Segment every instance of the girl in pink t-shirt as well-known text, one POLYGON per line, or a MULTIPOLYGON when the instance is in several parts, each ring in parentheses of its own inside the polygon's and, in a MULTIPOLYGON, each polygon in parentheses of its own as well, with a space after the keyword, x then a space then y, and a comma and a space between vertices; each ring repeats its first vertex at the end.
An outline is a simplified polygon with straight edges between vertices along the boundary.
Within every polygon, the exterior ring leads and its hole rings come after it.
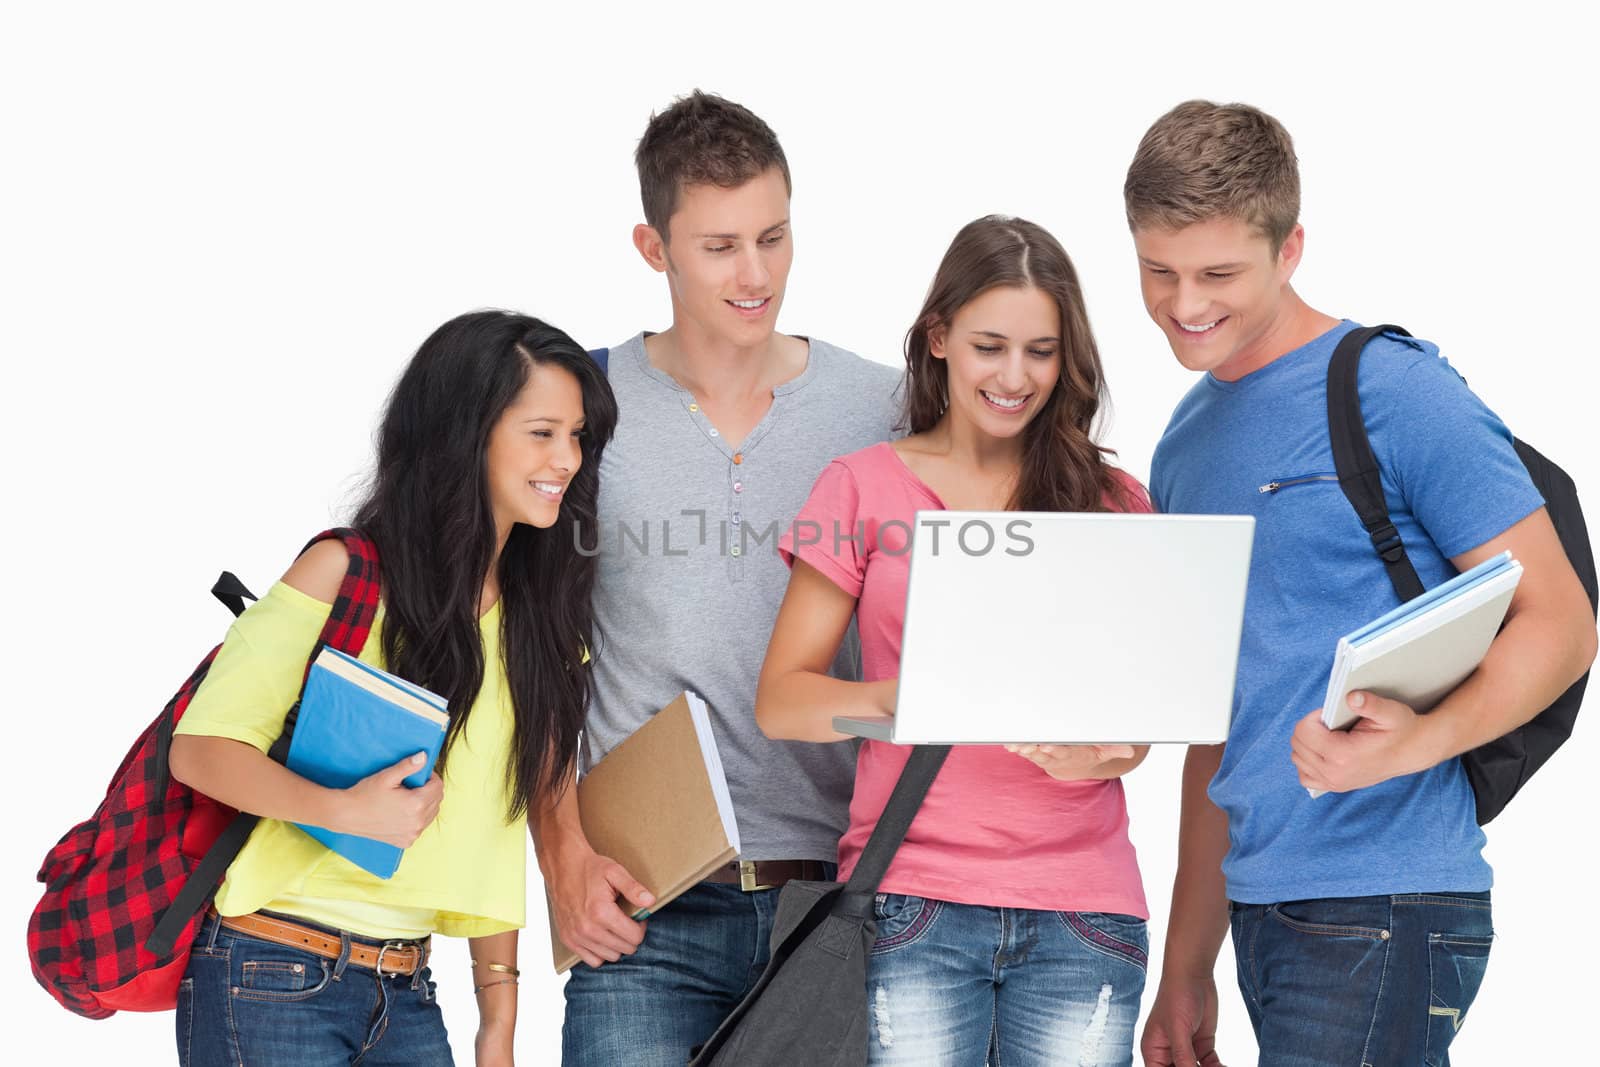
MULTIPOLYGON (((1146 496, 1135 480, 1110 466, 1090 434, 1105 386, 1074 268, 1056 239, 1032 222, 989 216, 964 226, 947 251, 907 342, 906 438, 838 458, 823 472, 780 550, 794 569, 760 679, 755 713, 765 733, 776 738, 821 742, 845 740, 830 727, 833 716, 894 714, 909 559, 907 543, 917 510, 1148 511, 1146 496), (859 626, 864 681, 842 681, 827 674, 853 617, 859 626), (823 535, 797 544, 792 531, 811 521, 823 535)), ((878 934, 869 969, 872 1064, 1131 1064, 1134 1028, 1145 978, 1147 913, 1120 778, 1144 758, 1148 747, 1040 745, 955 747, 933 784, 876 897, 878 934)), ((868 740, 861 747, 848 829, 840 844, 840 879, 849 877, 911 750, 868 740)), ((976 605, 967 624, 1005 626, 976 605)))

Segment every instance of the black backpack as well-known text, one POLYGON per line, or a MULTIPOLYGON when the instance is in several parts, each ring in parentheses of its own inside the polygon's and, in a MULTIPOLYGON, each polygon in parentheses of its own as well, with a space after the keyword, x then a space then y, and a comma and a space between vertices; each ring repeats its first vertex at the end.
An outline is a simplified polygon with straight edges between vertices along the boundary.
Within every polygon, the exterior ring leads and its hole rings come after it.
MULTIPOLYGON (((1362 350, 1371 339, 1385 332, 1410 337, 1409 332, 1395 325, 1380 325, 1353 330, 1340 341, 1330 361, 1327 383, 1327 404, 1330 438, 1339 485, 1362 521, 1402 603, 1425 591, 1388 513, 1377 462, 1370 445, 1360 405, 1357 375, 1362 350)), ((1460 757, 1474 792, 1478 825, 1488 824, 1570 735, 1589 679, 1587 674, 1525 725, 1460 757)), ((1592 608, 1600 605, 1595 564, 1575 484, 1567 472, 1519 438, 1513 446, 1541 494, 1563 548, 1588 595, 1592 608)))

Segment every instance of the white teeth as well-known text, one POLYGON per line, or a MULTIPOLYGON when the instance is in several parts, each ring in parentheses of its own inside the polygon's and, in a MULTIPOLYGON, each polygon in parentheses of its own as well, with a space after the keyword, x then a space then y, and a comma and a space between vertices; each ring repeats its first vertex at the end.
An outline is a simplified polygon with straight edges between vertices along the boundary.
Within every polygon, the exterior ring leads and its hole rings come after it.
POLYGON ((737 300, 729 301, 736 306, 745 309, 755 309, 761 307, 767 302, 765 298, 756 300, 737 300))
POLYGON ((537 490, 554 495, 560 495, 564 489, 564 485, 560 483, 540 482, 534 482, 532 486, 537 490))
POLYGON ((991 402, 1003 408, 1017 408, 1023 405, 1026 401, 1028 397, 1004 398, 1000 397, 985 390, 981 390, 983 396, 991 402))
POLYGON ((1184 331, 1192 333, 1200 333, 1205 332, 1213 328, 1222 320, 1218 319, 1208 323, 1197 325, 1191 325, 1181 322, 1177 323, 1184 331))

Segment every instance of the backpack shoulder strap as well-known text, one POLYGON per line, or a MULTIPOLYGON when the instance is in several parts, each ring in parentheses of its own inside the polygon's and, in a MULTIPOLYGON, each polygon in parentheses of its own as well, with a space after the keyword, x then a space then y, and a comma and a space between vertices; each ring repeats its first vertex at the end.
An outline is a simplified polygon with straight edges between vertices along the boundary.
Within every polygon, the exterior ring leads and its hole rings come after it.
POLYGON ((608 375, 609 348, 603 347, 587 351, 590 357, 594 360, 603 374, 608 375))
POLYGON ((338 539, 349 553, 349 563, 328 618, 324 625, 311 658, 326 644, 354 656, 361 651, 370 632, 379 601, 380 575, 376 546, 365 534, 350 528, 333 528, 317 535, 302 549, 302 553, 321 541, 338 539))
POLYGON ((1377 461, 1370 444, 1361 409, 1358 385, 1359 363, 1364 346, 1375 337, 1385 332, 1411 336, 1401 327, 1385 324, 1353 330, 1341 339, 1330 361, 1326 388, 1329 434, 1339 485, 1362 522, 1401 602, 1410 601, 1425 590, 1405 551, 1404 545, 1388 512, 1377 461))

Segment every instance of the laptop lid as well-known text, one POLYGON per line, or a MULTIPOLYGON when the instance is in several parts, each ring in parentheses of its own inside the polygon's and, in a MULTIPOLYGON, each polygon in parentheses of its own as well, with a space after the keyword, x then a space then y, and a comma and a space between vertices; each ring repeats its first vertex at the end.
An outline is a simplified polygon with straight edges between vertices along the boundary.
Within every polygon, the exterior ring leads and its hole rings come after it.
POLYGON ((903 743, 1218 743, 1226 739, 1231 710, 1254 523, 1248 516, 918 511, 912 547, 896 715, 892 721, 835 719, 840 731, 903 743))

